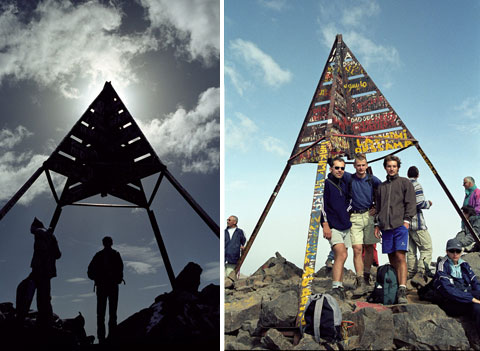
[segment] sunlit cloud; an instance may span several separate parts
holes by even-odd
[[[208,173],[218,170],[219,166],[220,104],[220,89],[212,87],[200,94],[197,106],[189,111],[180,106],[175,112],[169,114],[162,119],[155,118],[148,122],[136,120],[142,130],[162,161],[174,158],[182,164],[182,172],[189,172]]]
[[[290,71],[284,69],[269,55],[264,52],[254,43],[240,39],[236,39],[230,42],[230,49],[235,57],[246,65],[249,70],[251,70],[261,77],[266,84],[273,87],[277,87],[288,82],[292,79],[292,75]]]
[[[157,289],[171,286],[168,284],[159,284],[157,285],[153,285],[147,286],[140,288],[138,289],[140,290],[146,290]]]
[[[224,72],[225,76],[229,78],[239,95],[243,96],[244,91],[246,91],[251,85],[249,82],[245,81],[241,75],[235,70],[234,66],[227,63],[225,63],[224,66]]]
[[[0,130],[0,148],[7,148],[9,149],[20,143],[23,139],[33,135],[33,133],[29,131],[23,126],[19,125],[16,129],[12,131],[12,130],[4,128],[5,129]]]
[[[147,17],[150,21],[152,30],[160,29],[160,36],[159,41],[173,44],[176,39],[180,39],[180,44],[175,44],[176,49],[180,54],[185,55],[190,59],[199,59],[207,65],[219,59],[220,45],[220,6],[218,0],[178,0],[174,1],[166,0],[140,0],[140,2],[147,10]]]
[[[143,274],[152,274],[157,272],[157,270],[163,266],[163,261],[159,254],[158,250],[154,250],[150,247],[128,245],[126,244],[117,244],[116,248],[120,253],[123,259],[125,265],[131,272],[142,275]]]
[[[77,2],[70,0],[55,1],[47,0],[38,3],[32,15],[27,15],[12,3],[0,5],[0,85],[5,79],[24,80],[32,80],[40,86],[55,89],[67,98],[82,98],[86,90],[90,90],[107,81],[115,82],[116,89],[120,89],[138,81],[137,66],[133,61],[145,53],[165,50],[170,45],[174,45],[180,56],[188,60],[199,60],[207,65],[218,62],[220,45],[219,32],[220,18],[218,1],[212,0],[179,1],[164,1],[142,0],[138,3],[144,7],[150,27],[141,33],[119,34],[125,15],[121,2],[105,2],[95,1]],[[83,86],[88,82],[88,89]]]
[[[77,277],[75,278],[71,278],[66,280],[66,282],[73,283],[84,283],[90,281],[85,278]]]
[[[144,34],[121,35],[117,32],[122,22],[122,9],[110,4],[105,6],[94,0],[74,5],[69,1],[47,1],[40,2],[29,22],[22,20],[23,14],[13,5],[4,5],[0,18],[0,29],[2,33],[0,41],[0,83],[7,77],[19,80],[33,80],[39,85],[57,89],[67,98],[80,98],[80,92],[73,82],[78,79],[85,79],[95,83],[113,80],[119,85],[127,85],[137,80],[131,61],[138,55],[157,48],[156,41]]]

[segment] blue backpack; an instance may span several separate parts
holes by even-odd
[[[373,303],[380,303],[386,305],[396,304],[397,300],[398,280],[396,272],[393,266],[389,264],[386,264],[378,267],[374,289],[370,296],[368,296],[367,301]]]

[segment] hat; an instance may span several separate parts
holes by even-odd
[[[462,245],[459,240],[458,240],[454,238],[447,241],[446,250],[455,249],[461,250],[463,249]]]

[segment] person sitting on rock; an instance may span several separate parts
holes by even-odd
[[[463,228],[455,237],[461,244],[465,252],[477,251],[479,250],[474,250],[475,241],[472,235],[468,229],[463,226]],[[467,220],[469,221],[473,228],[476,234],[479,235],[480,231],[480,215],[477,215],[474,208],[468,205],[462,206],[462,211]]]
[[[461,258],[462,250],[462,244],[455,238],[447,241],[446,250],[447,255],[440,260],[437,264],[437,270],[434,279],[434,283],[435,293],[438,301],[442,301],[438,305],[450,316],[472,315],[477,325],[477,329],[480,328],[480,285],[476,276],[468,263]]]

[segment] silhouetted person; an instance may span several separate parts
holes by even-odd
[[[31,263],[32,272],[31,277],[35,283],[37,298],[37,304],[38,314],[37,321],[40,326],[50,326],[53,321],[53,313],[51,303],[51,288],[50,279],[56,276],[56,268],[55,261],[61,257],[61,253],[56,239],[51,228],[46,229],[41,221],[35,217],[31,225],[31,233],[35,236],[33,257]]]
[[[112,249],[113,241],[111,237],[107,236],[102,239],[104,249],[96,253],[88,267],[88,277],[95,281],[97,300],[97,336],[100,344],[105,342],[105,318],[107,299],[109,306],[109,334],[110,336],[117,325],[117,319],[118,291],[119,293],[118,285],[123,281],[123,262],[120,255],[116,250]]]

